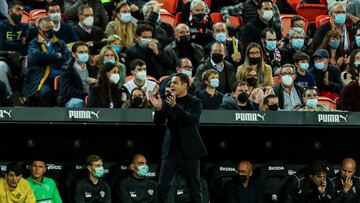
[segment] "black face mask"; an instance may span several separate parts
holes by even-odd
[[[135,108],[141,108],[141,106],[143,102],[143,98],[139,97],[135,97],[133,98],[132,99],[132,106]]]
[[[194,14],[193,16],[195,21],[199,23],[201,23],[203,21],[206,14],[204,13],[200,13],[198,14]]]
[[[211,57],[212,60],[216,63],[221,63],[223,61],[223,57],[224,55],[217,53],[213,53]]]
[[[255,65],[260,63],[260,57],[256,58],[252,58],[250,57],[249,59],[250,65]]]
[[[277,111],[278,109],[278,105],[276,104],[272,104],[274,105],[268,105],[268,110],[271,111]]]
[[[239,97],[237,98],[240,103],[246,103],[248,100],[249,95],[245,92],[243,92],[237,96]]]
[[[239,183],[243,183],[247,180],[247,176],[245,175],[238,175],[234,177],[236,182]]]
[[[246,80],[248,84],[248,85],[253,87],[256,86],[257,82],[257,78],[253,77],[248,77],[250,78],[246,78]]]
[[[52,29],[51,29],[47,31],[43,31],[45,36],[50,39],[53,38],[54,33]]]
[[[22,15],[17,15],[14,13],[11,14],[11,19],[13,20],[15,24],[20,24],[21,23]]]
[[[181,46],[185,46],[190,44],[191,42],[191,40],[190,35],[182,35],[184,36],[180,36],[180,41],[178,41],[179,45]]]

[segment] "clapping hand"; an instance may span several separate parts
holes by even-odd
[[[159,94],[153,95],[154,94],[149,94],[149,100],[152,105],[155,109],[155,110],[160,111],[162,107],[162,100]]]

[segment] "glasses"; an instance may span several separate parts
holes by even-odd
[[[336,14],[346,14],[346,11],[335,11],[337,12],[333,12]]]
[[[181,66],[181,68],[188,69],[192,69],[192,66],[184,65],[185,66]]]
[[[308,98],[313,97],[317,97],[319,95],[315,94],[307,94],[306,97]]]

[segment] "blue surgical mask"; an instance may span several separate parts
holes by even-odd
[[[112,47],[116,52],[118,55],[120,53],[123,47],[119,45],[112,45]]]
[[[221,33],[216,33],[215,36],[215,40],[219,42],[225,42],[227,38],[227,33],[223,32],[219,32]]]
[[[358,62],[354,62],[354,65],[356,69],[358,65],[359,66],[360,65],[360,61],[356,61]]]
[[[103,64],[110,63],[115,64],[116,60],[115,62],[115,59],[104,59],[103,62]]]
[[[340,40],[330,40],[329,42],[329,46],[333,49],[337,49],[338,48],[340,44]]]
[[[192,71],[190,70],[182,70],[179,72],[185,74],[189,77],[192,77]]]
[[[215,78],[210,80],[210,84],[209,85],[214,88],[217,88],[219,85],[219,79]]]
[[[292,39],[292,47],[295,49],[301,49],[304,45],[304,39]]]
[[[356,44],[359,48],[360,46],[360,36],[356,36]]]
[[[94,176],[98,178],[99,178],[103,177],[105,172],[103,167],[97,167],[93,173]]]
[[[303,71],[307,71],[309,67],[309,63],[300,63],[300,69]]]
[[[346,14],[336,14],[334,19],[335,23],[340,25],[344,25],[346,20]]]
[[[89,58],[89,55],[87,54],[77,54],[77,56],[76,60],[81,63],[85,63],[88,62]]]
[[[324,70],[325,68],[325,63],[323,62],[318,62],[320,63],[315,63],[315,65],[316,69],[320,70]]]
[[[307,106],[311,108],[315,108],[318,102],[318,100],[316,99],[307,99],[306,104]]]
[[[120,13],[119,16],[120,20],[125,23],[127,23],[131,21],[132,17],[131,13]]]
[[[137,172],[136,172],[138,176],[145,177],[147,174],[149,170],[149,167],[146,165],[141,165],[140,167],[139,165]]]
[[[276,48],[276,44],[277,44],[276,40],[266,40],[265,43],[265,47],[270,51],[274,50]]]

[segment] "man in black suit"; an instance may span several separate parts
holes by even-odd
[[[199,122],[201,111],[201,104],[199,100],[194,98],[187,93],[189,85],[189,80],[188,76],[182,73],[177,73],[172,77],[170,86],[172,90],[172,93],[167,95],[163,102],[159,94],[156,98],[152,95],[150,95],[150,100],[155,109],[154,121],[158,125],[164,124],[167,119],[167,127],[164,140],[161,157],[163,161],[160,170],[158,194],[158,202],[167,202],[166,198],[170,188],[174,181],[176,173],[178,172],[180,168],[182,169],[188,186],[191,193],[192,202],[199,203],[203,203],[202,191],[200,183],[200,157],[207,155],[207,151],[205,147],[198,131]]]

